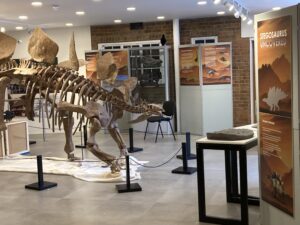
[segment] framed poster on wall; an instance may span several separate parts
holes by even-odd
[[[180,85],[200,85],[200,80],[199,59],[199,46],[188,46],[184,47],[180,47],[179,49],[179,53],[180,77]]]
[[[95,51],[86,51],[85,54],[85,60],[87,64],[86,65],[86,77],[91,80],[97,83],[97,61],[96,57],[99,52],[98,50],[93,50]]]
[[[292,50],[291,46],[292,41],[291,15],[257,22],[258,75],[259,111],[260,139],[260,167],[261,191],[262,199],[292,216],[294,215],[294,207],[293,152],[292,127]]]
[[[128,50],[124,49],[120,50],[113,50],[101,51],[102,54],[111,53],[113,57],[114,61],[115,65],[116,64],[118,71],[115,78],[117,79],[115,80],[127,80],[129,76],[129,55]]]
[[[219,44],[210,44],[201,46],[201,63],[202,69],[203,85],[210,85],[227,84],[231,84],[232,74],[232,58],[231,43],[223,43]]]

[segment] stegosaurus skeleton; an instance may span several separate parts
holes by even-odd
[[[69,159],[75,159],[74,152],[74,147],[72,139],[72,130],[74,123],[73,112],[80,113],[90,121],[90,132],[87,144],[88,149],[99,159],[111,165],[112,172],[119,171],[120,166],[116,157],[100,150],[95,138],[96,133],[103,127],[106,127],[114,140],[118,145],[121,157],[127,154],[126,146],[115,121],[123,116],[123,111],[142,114],[141,119],[145,118],[153,114],[160,114],[162,108],[149,104],[143,103],[136,106],[131,105],[126,102],[123,94],[118,89],[114,89],[110,92],[93,82],[80,75],[75,71],[58,67],[53,65],[47,66],[43,63],[39,63],[28,60],[21,60],[19,64],[13,60],[4,64],[0,65],[0,114],[3,115],[4,103],[4,95],[6,87],[13,79],[17,79],[26,86],[25,105],[25,109],[26,115],[29,120],[33,120],[34,116],[33,106],[35,97],[39,93],[45,100],[45,107],[51,105],[50,115],[47,114],[47,120],[50,127],[50,119],[52,119],[52,126],[53,132],[55,124],[63,124],[66,139],[66,143],[64,149],[67,154]],[[6,128],[3,117],[0,115],[0,132],[4,131]],[[68,93],[71,93],[71,98],[66,103]],[[58,101],[55,99],[60,92],[60,97]],[[96,101],[103,101],[103,106]],[[76,93],[78,95],[77,102],[75,102]],[[45,109],[46,113],[48,113],[48,109]],[[80,122],[83,122],[82,116]],[[49,95],[54,92],[53,96]]]

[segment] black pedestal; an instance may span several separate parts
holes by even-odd
[[[142,191],[142,190],[141,186],[137,183],[130,184],[130,170],[129,159],[129,155],[126,155],[126,184],[124,184],[116,185],[116,190],[117,188],[118,193],[135,192]]]
[[[191,153],[191,145],[190,136],[190,132],[186,132],[186,146],[187,156],[187,160],[193,160],[197,158],[197,156],[196,155]],[[177,158],[179,159],[183,159],[183,156],[182,155],[178,155]]]
[[[29,141],[29,145],[36,144],[38,142],[31,140]]]
[[[38,182],[32,184],[26,185],[25,186],[26,189],[29,189],[41,191],[43,190],[52,188],[57,186],[57,183],[50,182],[44,181],[43,176],[42,158],[42,156],[40,155],[37,156],[37,160],[38,178]]]
[[[187,174],[189,175],[195,173],[197,170],[197,168],[191,167],[183,168],[185,167],[179,167],[176,169],[172,170],[172,173],[179,174]]]
[[[182,143],[182,154],[183,160],[182,158],[183,166],[181,167],[179,167],[173,170],[172,169],[172,173],[177,174],[183,174],[190,175],[197,171],[197,168],[192,167],[188,167],[187,152],[186,147],[186,143]]]
[[[135,192],[142,191],[142,190],[141,186],[137,183],[132,183],[134,184],[130,184],[129,188],[127,185],[127,184],[116,185],[116,190],[117,188],[118,193]]]
[[[138,151],[143,151],[143,148],[134,147],[133,134],[133,128],[129,128],[129,143],[130,147],[128,148],[127,148],[129,153],[140,152]]]
[[[130,148],[129,146],[128,151],[129,153],[140,152],[138,151],[143,151],[143,148],[134,147]]]
[[[31,184],[27,185],[25,185],[25,188],[28,189],[36,190],[41,191],[43,190],[52,188],[57,186],[57,183],[50,182],[44,181],[46,182],[42,182],[44,183],[40,185],[38,182],[36,183]]]

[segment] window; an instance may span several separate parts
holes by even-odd
[[[191,38],[191,43],[194,44],[202,44],[217,43],[218,41],[218,37],[216,36],[212,36],[208,37],[201,37]]]
[[[121,49],[131,48],[144,47],[160,46],[160,40],[148,40],[150,41],[146,41],[128,42],[110,43],[102,43],[98,44],[98,49],[101,50]]]
[[[155,103],[161,103],[167,99],[168,99],[168,87],[167,83],[168,71],[168,48],[160,45],[160,40],[151,40],[149,41],[130,42],[112,43],[104,43],[98,44],[98,49],[103,52],[108,51],[113,51],[119,49],[128,49],[129,54],[130,76],[137,78],[138,82],[137,87],[132,94],[137,100],[143,99],[148,102]]]

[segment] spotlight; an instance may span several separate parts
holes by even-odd
[[[241,17],[242,21],[246,21],[247,20],[247,16],[243,14],[241,14]]]
[[[220,3],[222,1],[220,0],[214,0],[214,2],[212,2],[216,5]]]
[[[233,11],[234,7],[233,3],[232,5],[231,3],[228,8],[228,9],[230,12]]]
[[[253,24],[253,20],[251,19],[249,19],[247,23],[249,25]]]
[[[5,27],[1,27],[0,30],[0,32],[5,33],[6,31]]]
[[[237,18],[239,18],[240,14],[240,13],[237,9],[235,13],[234,12],[234,17]]]

